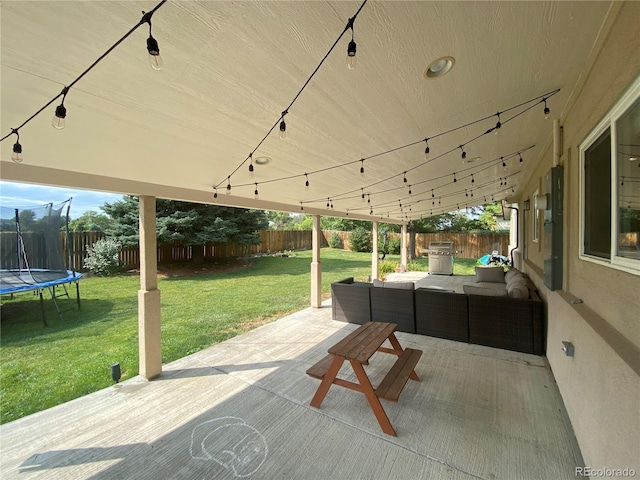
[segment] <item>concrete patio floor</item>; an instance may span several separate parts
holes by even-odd
[[[545,358],[398,332],[399,343],[425,352],[415,370],[422,381],[408,383],[397,403],[382,403],[399,436],[393,437],[383,434],[363,394],[333,385],[319,410],[308,405],[320,382],[304,374],[307,368],[325,356],[328,348],[358,326],[331,320],[331,308],[326,301],[322,308],[304,310],[167,365],[160,377],[150,382],[137,377],[92,394],[0,427],[0,476],[4,479],[224,479],[228,478],[297,479],[576,479],[575,468],[584,465],[560,396]],[[396,357],[377,352],[366,369],[376,386]],[[344,365],[340,376],[352,379],[349,365]]]

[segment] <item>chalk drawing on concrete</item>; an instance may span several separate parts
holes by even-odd
[[[244,419],[233,417],[222,417],[198,424],[192,431],[190,449],[190,454],[193,459],[206,460],[212,460],[229,470],[237,477],[248,477],[255,473],[262,465],[266,459],[268,452],[268,446],[265,439],[260,432],[246,423]]]

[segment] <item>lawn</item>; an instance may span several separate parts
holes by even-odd
[[[109,366],[115,362],[120,362],[123,380],[138,374],[138,337],[137,296],[140,278],[134,272],[106,278],[93,277],[80,280],[82,307],[76,316],[67,311],[62,320],[57,316],[50,300],[45,302],[49,327],[42,324],[38,297],[29,292],[17,295],[12,299],[3,296],[0,338],[0,423],[5,423],[87,394],[112,384]],[[184,275],[185,269],[171,270],[158,281],[161,294],[163,363],[170,362],[237,335],[263,324],[309,306],[311,251],[296,252],[295,257],[257,257],[236,265],[206,265],[195,268],[189,267],[190,274]],[[330,297],[330,283],[351,276],[366,281],[371,271],[371,255],[327,248],[321,251],[323,297]],[[472,274],[476,259],[456,259],[454,273],[459,274]],[[427,258],[420,258],[412,265],[417,269],[428,270]],[[399,256],[390,255],[386,258],[399,262]]]

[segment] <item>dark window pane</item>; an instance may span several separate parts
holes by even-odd
[[[611,136],[609,128],[585,151],[584,173],[585,187],[584,254],[610,259],[611,254]]]

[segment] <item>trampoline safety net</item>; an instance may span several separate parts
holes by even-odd
[[[76,274],[67,270],[64,251],[60,233],[67,227],[69,206],[71,199],[56,205],[52,203],[38,207],[12,208],[0,207],[0,293],[10,293],[41,288],[72,280]]]

